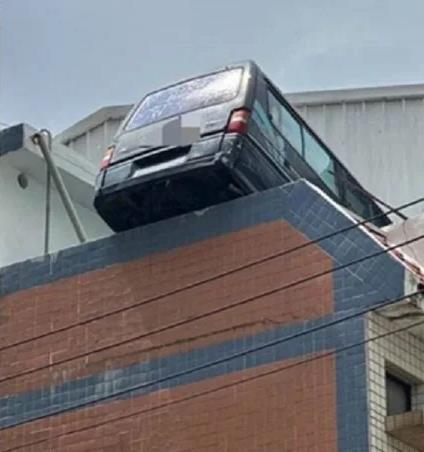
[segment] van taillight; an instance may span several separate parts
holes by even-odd
[[[227,132],[235,133],[239,133],[243,134],[247,132],[248,122],[250,115],[250,111],[246,109],[240,109],[232,112],[230,119],[227,126]]]
[[[112,158],[115,147],[113,146],[109,146],[111,147],[108,147],[102,160],[100,165],[100,169],[105,169],[109,164]]]

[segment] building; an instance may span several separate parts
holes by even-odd
[[[0,451],[7,452],[18,450],[89,451],[291,451],[421,451],[424,437],[422,390],[424,379],[423,327],[410,328],[418,320],[424,322],[419,296],[397,301],[409,287],[417,288],[417,281],[394,256],[382,252],[382,245],[364,228],[356,228],[306,247],[306,242],[353,224],[353,220],[309,184],[301,181],[214,207],[200,215],[194,213],[119,234],[27,262],[16,264],[1,271],[0,336]],[[373,258],[351,266],[353,260],[381,252]],[[279,257],[270,257],[302,245],[301,249]],[[385,301],[385,311],[367,313]],[[399,382],[392,393],[385,394],[391,382]],[[409,329],[390,336],[400,325]]]
[[[37,131],[28,125],[21,124],[0,130],[0,199],[3,212],[0,230],[0,267],[42,255],[46,252],[55,252],[79,243],[52,180],[48,203],[46,184],[47,174],[46,165],[41,153],[31,140],[31,136]],[[61,173],[89,239],[94,239],[111,234],[110,230],[94,210],[92,205],[94,181],[98,166],[56,142],[53,147],[53,157]]]
[[[105,237],[0,269],[0,451],[150,451],[203,452],[222,451],[411,452],[424,451],[424,302],[417,270],[386,249],[369,228],[357,226],[355,220],[307,181],[299,182],[112,236],[100,226],[92,232]],[[364,184],[390,203],[397,204],[422,196],[418,184],[395,183],[391,157],[378,153],[390,148],[392,155],[407,147],[417,158],[420,140],[419,87],[294,94],[291,99]],[[90,180],[60,160],[61,150],[72,160],[98,162],[128,106],[103,108],[56,137],[54,153],[74,200],[78,202],[78,187],[89,192]],[[24,139],[13,153],[10,140],[3,157],[12,166],[23,153],[37,154]],[[407,136],[402,131],[403,143],[391,128],[404,124],[403,114],[411,118]],[[369,169],[360,171],[365,157],[382,172],[377,181]],[[419,166],[404,160],[410,179],[419,178]],[[87,221],[96,226],[87,196],[80,201],[87,208]],[[372,132],[369,124],[380,124],[381,133]],[[373,145],[369,154],[362,151],[367,143]],[[71,236],[72,231],[62,238],[64,244]],[[31,130],[18,136],[31,136]]]

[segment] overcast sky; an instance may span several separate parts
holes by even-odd
[[[424,1],[415,0],[159,0],[0,0],[0,121],[8,123],[27,122],[37,127],[48,127],[57,133],[102,106],[131,103],[137,100],[148,90],[229,62],[249,58],[256,60],[284,92],[349,87],[415,83],[424,83]]]

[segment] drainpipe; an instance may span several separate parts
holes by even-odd
[[[46,188],[45,221],[45,225],[44,248],[44,253],[46,256],[49,252],[50,230],[50,211],[51,189],[51,176],[49,167],[46,163]],[[52,137],[50,132],[44,129],[40,131],[43,132],[48,136],[48,147],[50,151],[52,148]]]
[[[51,135],[44,129],[36,133],[31,138],[32,140],[40,149],[46,162],[48,170],[55,184],[69,218],[73,226],[80,243],[84,243],[87,241],[87,237],[71,199],[53,159],[48,145],[45,138],[46,133],[47,134]]]

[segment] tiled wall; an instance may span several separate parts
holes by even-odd
[[[370,452],[416,452],[416,450],[399,441],[386,433],[385,428],[385,420],[387,411],[386,398],[385,369],[393,366],[405,373],[405,377],[418,382],[412,395],[412,409],[424,407],[421,395],[422,387],[419,382],[424,383],[424,343],[421,339],[407,331],[402,331],[368,343],[367,348],[368,378],[370,421]],[[399,324],[395,324],[378,314],[370,314],[367,323],[367,336],[371,338],[399,328]]]
[[[282,291],[276,289],[382,249],[364,230],[355,229],[283,257],[264,261],[242,271],[231,272],[238,267],[287,250],[352,224],[350,219],[306,183],[300,182],[192,214],[135,230],[36,261],[25,262],[0,271],[0,450],[67,451],[103,450],[200,452],[237,451],[363,452],[368,449],[368,416],[365,348],[361,345],[335,355],[332,351],[364,339],[364,324],[362,316],[306,335],[306,331],[381,301],[403,295],[404,269],[387,254]],[[216,276],[224,271],[232,273],[169,296],[165,294]],[[241,301],[241,305],[191,322],[197,316]],[[157,331],[183,319],[187,324]],[[130,308],[113,315],[106,315],[117,308]]]

